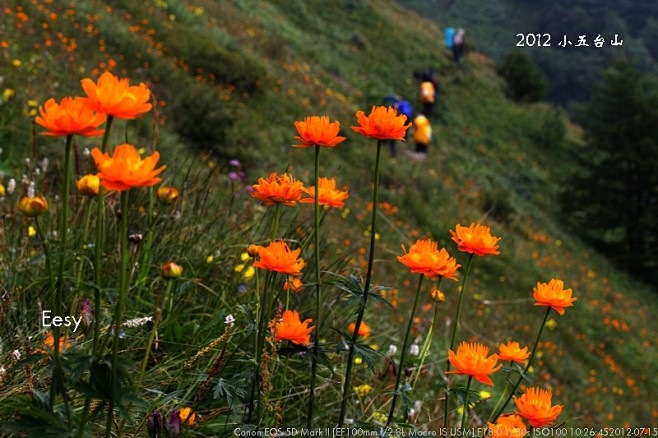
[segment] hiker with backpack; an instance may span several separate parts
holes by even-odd
[[[383,102],[384,106],[393,107],[396,111],[398,115],[404,115],[407,117],[407,121],[412,121],[413,110],[410,103],[407,101],[402,99],[398,96],[384,96]],[[395,158],[397,154],[396,140],[383,140],[389,146],[391,157]],[[405,142],[406,140],[409,129],[405,133]]]
[[[420,83],[419,90],[419,99],[422,105],[423,109],[423,113],[426,117],[431,119],[433,115],[434,111],[434,107],[436,103],[436,98],[437,92],[436,87],[436,83],[431,73],[425,74]]]
[[[420,114],[414,118],[413,123],[414,132],[413,139],[415,146],[415,153],[413,157],[418,160],[424,160],[427,156],[428,150],[428,146],[432,139],[432,130],[429,119],[424,114]]]
[[[461,64],[461,58],[463,54],[464,36],[464,30],[460,27],[454,34],[452,43],[453,59],[457,64]]]

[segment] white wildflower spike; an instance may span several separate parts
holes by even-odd
[[[129,320],[123,323],[122,326],[129,328],[134,328],[142,326],[152,321],[153,317],[152,316],[148,316],[148,317],[137,318]]]
[[[235,321],[235,320],[232,314],[230,314],[226,316],[225,320],[225,324],[229,325],[233,325]]]

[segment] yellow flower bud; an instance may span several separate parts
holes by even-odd
[[[183,267],[172,261],[166,263],[161,266],[161,274],[163,278],[169,279],[173,279],[181,277],[183,273]]]
[[[84,176],[79,180],[77,182],[77,188],[79,193],[84,196],[98,196],[100,183],[100,179],[97,175],[89,174]]]
[[[254,257],[258,256],[260,246],[255,244],[248,245],[247,252],[250,257]]]
[[[45,197],[39,196],[30,197],[24,196],[19,202],[16,208],[21,213],[26,216],[31,217],[37,216],[42,214],[48,211],[48,203]]]
[[[446,298],[444,293],[439,290],[440,289],[433,288],[431,292],[431,296],[432,300],[438,303],[443,302],[445,302]]]
[[[177,189],[169,186],[165,186],[158,188],[157,193],[158,200],[163,204],[167,205],[171,205],[175,203],[179,199],[180,195]]]

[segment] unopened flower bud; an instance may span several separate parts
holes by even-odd
[[[38,216],[48,211],[48,203],[45,197],[41,196],[28,197],[26,196],[21,199],[16,207],[18,211],[24,215],[29,217],[33,217]]]
[[[180,195],[177,189],[173,187],[166,186],[158,188],[157,193],[158,200],[163,204],[167,205],[171,205],[175,203],[179,199]]]
[[[181,277],[183,273],[183,267],[174,262],[170,261],[161,266],[161,274],[163,278],[173,279]]]
[[[84,176],[79,180],[77,182],[77,188],[79,193],[84,196],[98,196],[100,183],[100,179],[97,175],[89,174]]]
[[[162,414],[156,409],[147,417],[146,424],[147,430],[151,438],[160,437],[162,432],[164,420]]]
[[[440,289],[433,288],[431,292],[431,296],[432,300],[438,303],[443,302],[445,302],[446,298],[444,293],[439,290]]]
[[[252,244],[248,246],[247,251],[248,255],[253,258],[254,257],[258,256],[259,252],[259,250],[261,247],[260,245]]]

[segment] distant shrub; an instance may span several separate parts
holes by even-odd
[[[523,51],[515,50],[508,55],[498,70],[498,73],[505,79],[507,86],[507,95],[518,102],[534,102],[542,100],[546,94],[548,89],[548,81],[537,65]]]

